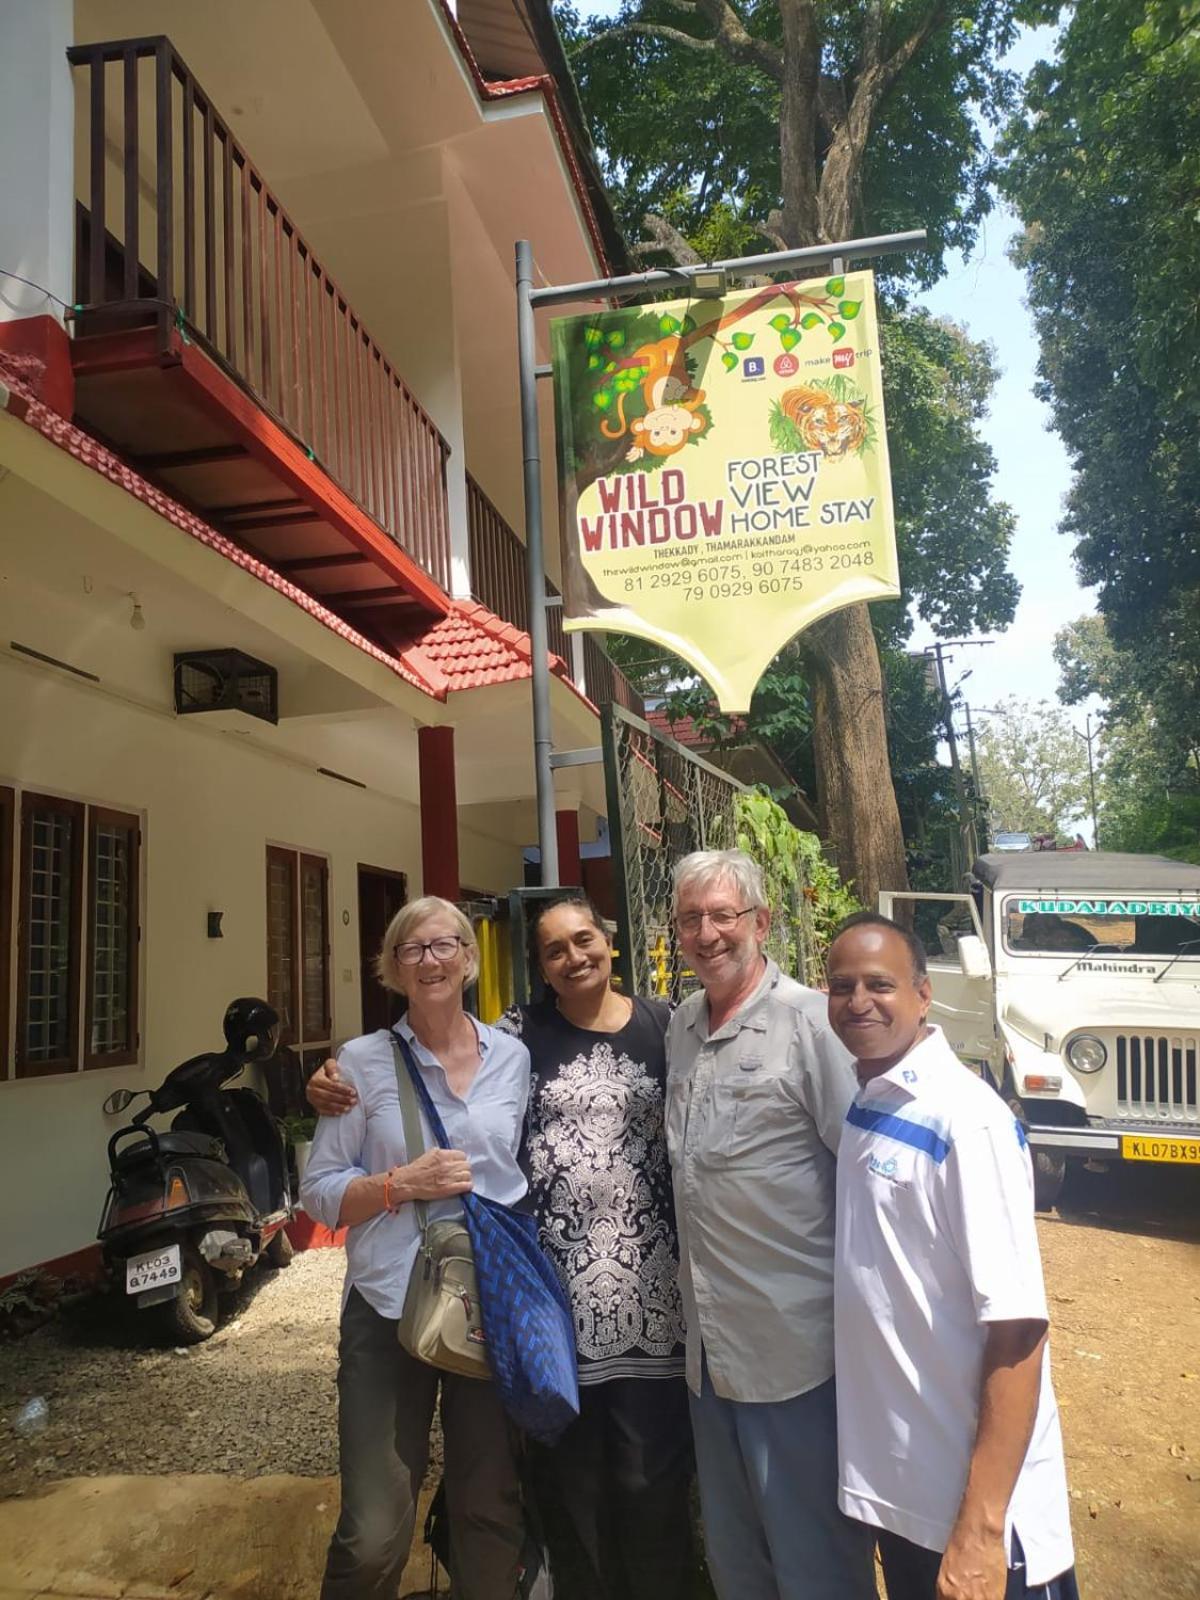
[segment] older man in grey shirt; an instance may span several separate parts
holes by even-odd
[[[856,1087],[851,1058],[827,1027],[825,998],[789,979],[762,952],[770,921],[760,871],[747,854],[730,851],[693,853],[675,871],[675,915],[682,951],[704,986],[674,1012],[668,1037],[667,1135],[673,1173],[681,1255],[681,1285],[687,1322],[687,1366],[709,1566],[721,1600],[871,1600],[875,1593],[871,1534],[837,1509],[837,1456],[833,1361],[833,1274],[835,1159],[840,1130]]]

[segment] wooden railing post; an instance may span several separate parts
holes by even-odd
[[[172,52],[168,42],[163,39],[158,41],[155,51],[157,258],[158,299],[169,305],[174,301],[173,251],[174,229],[173,142],[171,81],[172,77]]]
[[[164,36],[73,46],[67,53],[72,65],[91,72],[87,95],[89,239],[87,263],[76,263],[81,289],[90,306],[154,301],[183,318],[191,336],[230,371],[308,450],[334,480],[446,590],[450,584],[449,518],[446,467],[450,447],[311,250],[204,90]],[[109,62],[121,67],[124,192],[120,292],[110,293],[107,278],[106,67]],[[140,256],[139,68],[144,60],[154,61],[155,289]],[[179,82],[181,183],[174,184],[176,78]],[[200,251],[197,212],[198,161],[204,244]],[[182,225],[176,223],[177,188]]]

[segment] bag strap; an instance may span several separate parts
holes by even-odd
[[[423,1089],[408,1043],[393,1029],[391,1033],[398,1092],[405,1142],[407,1160],[411,1162],[424,1152],[425,1144],[421,1126],[416,1089],[417,1084]],[[426,1238],[428,1226],[428,1203],[422,1199],[414,1199],[413,1203],[423,1244]]]
[[[451,1148],[442,1120],[433,1103],[425,1083],[420,1074],[412,1051],[406,1039],[393,1028],[392,1036],[396,1046],[406,1065],[411,1089],[425,1114],[438,1145],[445,1150]]]

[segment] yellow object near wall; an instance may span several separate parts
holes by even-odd
[[[493,916],[476,919],[475,929],[480,955],[480,970],[478,980],[478,1014],[481,1021],[488,1024],[494,1023],[513,1002],[513,989],[510,952],[507,931]]]

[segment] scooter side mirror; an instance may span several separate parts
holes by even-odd
[[[125,1089],[117,1089],[107,1097],[103,1103],[103,1109],[106,1114],[113,1115],[123,1112],[133,1101],[136,1097],[136,1093]]]

